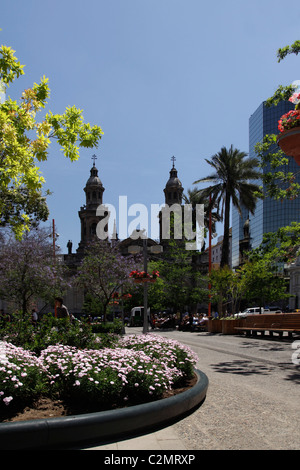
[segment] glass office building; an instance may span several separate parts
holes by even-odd
[[[258,247],[262,241],[263,234],[270,232],[275,232],[280,227],[289,225],[293,221],[300,221],[300,198],[289,200],[278,201],[270,198],[262,200],[258,200],[254,216],[250,214],[244,209],[241,217],[234,207],[232,211],[232,263],[233,269],[239,265],[240,255],[240,242],[244,237],[243,226],[249,215],[250,225],[250,245],[251,249]],[[264,136],[268,134],[278,134],[278,121],[282,115],[294,108],[294,105],[288,101],[283,101],[276,106],[266,107],[264,101],[249,118],[249,157],[256,157],[254,148],[257,143],[262,141]],[[296,174],[296,181],[300,184],[300,168],[291,156],[286,170]]]

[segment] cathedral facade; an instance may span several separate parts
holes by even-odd
[[[103,201],[103,196],[105,189],[98,174],[98,170],[95,163],[96,156],[93,156],[93,165],[90,171],[90,175],[86,182],[84,189],[85,197],[85,203],[78,212],[81,230],[81,238],[77,249],[73,254],[71,241],[68,244],[68,253],[62,256],[63,262],[69,269],[70,277],[75,274],[84,256],[84,252],[87,245],[92,239],[97,237],[97,224],[101,221],[101,217],[107,217],[107,212],[102,216],[97,215],[97,208],[101,205],[105,205]],[[183,189],[181,182],[178,177],[177,171],[174,165],[175,158],[172,157],[173,165],[171,169],[169,178],[164,189],[165,203],[164,207],[167,209],[176,205],[182,209]],[[84,293],[77,289],[69,288],[64,296],[64,302],[72,314],[77,315],[81,313],[84,300]],[[133,238],[129,237],[124,240],[119,240],[116,234],[116,240],[119,244],[121,253],[125,256],[129,254],[133,245],[143,245],[142,230],[141,231],[141,238]],[[160,238],[159,242],[147,237],[147,245],[150,250],[152,246],[164,245],[164,240],[162,239],[161,218],[160,214]]]

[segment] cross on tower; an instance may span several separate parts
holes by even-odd
[[[175,165],[174,164],[174,163],[176,159],[174,156],[171,158],[171,161],[173,161],[173,169]]]
[[[95,166],[95,161],[97,158],[95,154],[90,158],[93,160],[94,160],[93,166]]]

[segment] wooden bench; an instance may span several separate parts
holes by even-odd
[[[282,337],[284,332],[288,333],[288,336],[291,337],[295,334],[300,334],[300,314],[292,313],[290,314],[277,314],[253,315],[249,316],[244,319],[244,325],[234,328],[237,330],[249,336],[253,335],[254,336],[259,332],[263,336],[265,332],[269,332],[270,337],[275,333]]]

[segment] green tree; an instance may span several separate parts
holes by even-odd
[[[285,278],[283,268],[284,264],[293,262],[297,257],[299,253],[300,243],[300,223],[292,222],[290,226],[282,227],[275,232],[271,232],[264,235],[263,240],[260,246],[249,253],[249,259],[240,269],[243,286],[243,290],[245,298],[258,302],[262,308],[266,302],[282,300],[290,297],[287,287],[287,282]]]
[[[277,134],[269,134],[264,137],[263,141],[256,144],[255,150],[256,154],[260,161],[260,165],[264,170],[262,178],[266,195],[278,200],[289,199],[294,199],[300,195],[300,185],[296,182],[295,175],[289,169],[289,160],[280,149],[277,144]],[[281,101],[285,101],[290,100],[296,89],[295,83],[287,86],[280,85],[271,97],[266,100],[266,107],[275,106]],[[277,54],[278,62],[284,59],[287,55],[292,54],[298,55],[300,51],[300,42],[298,39],[290,46],[278,49]],[[294,108],[300,110],[300,103],[296,103]]]
[[[290,47],[289,45],[283,48],[279,48],[277,52],[278,62],[279,62],[283,59],[289,54],[295,53],[297,56],[300,51],[300,41],[298,40],[296,40]]]
[[[216,207],[221,208],[221,215],[224,221],[224,235],[222,248],[221,267],[229,264],[229,240],[230,218],[230,210],[231,202],[238,210],[241,214],[241,208],[244,207],[253,214],[255,209],[257,200],[261,195],[259,185],[252,182],[261,178],[261,174],[258,168],[259,161],[255,158],[246,158],[247,154],[234,148],[232,144],[229,150],[224,147],[216,154],[209,159],[204,160],[216,171],[211,175],[200,179],[194,182],[194,184],[201,183],[210,183],[209,187],[200,191],[203,197],[207,197],[211,196],[211,207]]]
[[[120,292],[123,286],[124,292],[129,292],[132,282],[129,277],[131,271],[137,268],[137,263],[132,256],[125,257],[120,254],[118,244],[110,244],[106,241],[95,239],[88,247],[78,272],[74,281],[74,285],[84,289],[85,293],[97,300],[102,304],[103,308],[104,321],[106,321],[107,308],[113,297],[116,292]]]
[[[218,313],[222,317],[224,308],[226,305],[226,310],[230,311],[232,314],[236,313],[236,310],[238,303],[241,299],[243,292],[243,285],[241,281],[241,274],[239,270],[235,271],[229,268],[226,264],[224,267],[216,270],[212,270],[209,276],[211,283],[211,289],[212,301],[218,303]]]
[[[20,102],[15,101],[8,97],[0,103],[0,225],[7,225],[11,226],[17,237],[21,237],[25,230],[28,230],[32,219],[46,221],[49,213],[45,197],[48,193],[42,195],[44,180],[37,163],[47,160],[49,147],[51,139],[55,139],[60,146],[65,156],[74,161],[79,158],[79,149],[83,147],[88,148],[97,147],[103,133],[99,126],[92,126],[88,123],[84,123],[82,111],[74,106],[66,108],[63,114],[53,114],[50,110],[41,121],[37,121],[36,115],[45,108],[50,92],[47,78],[43,77],[39,84],[35,84],[30,88],[23,91]],[[1,91],[9,86],[24,73],[23,66],[14,55],[15,51],[6,46],[0,46],[0,77]]]
[[[277,146],[277,134],[269,134],[264,137],[262,142],[258,142],[255,146],[255,152],[260,162],[260,166],[263,170],[262,176],[261,178],[264,185],[264,197],[269,197],[279,201],[286,199],[294,200],[300,193],[300,186],[297,182],[294,173],[289,170],[289,163],[290,159]]]
[[[264,258],[270,263],[274,263],[278,265],[284,263],[290,263],[294,261],[299,254],[300,244],[300,222],[293,222],[288,226],[279,228],[276,232],[272,232],[264,234],[262,242],[260,246],[251,252],[249,259],[252,260]]]
[[[151,260],[148,266],[148,272],[150,273],[154,271],[159,271],[159,276],[154,283],[148,283],[148,306],[154,311],[162,311],[167,309],[168,305],[166,296],[165,291],[165,286],[166,280],[161,277],[161,271],[160,273],[161,266],[160,262]]]
[[[185,250],[184,245],[176,240],[168,240],[168,247],[165,251],[164,259],[156,263],[163,283],[163,287],[166,303],[170,307],[176,311],[181,310],[189,306],[192,308],[197,304],[208,299],[208,295],[207,284],[202,275],[196,268],[193,262],[193,255],[187,250]]]
[[[264,307],[269,302],[277,301],[289,298],[290,296],[287,289],[287,281],[279,270],[275,263],[266,257],[262,258],[253,258],[245,263],[241,269],[243,292],[244,298],[250,301],[255,301],[259,307]]]

